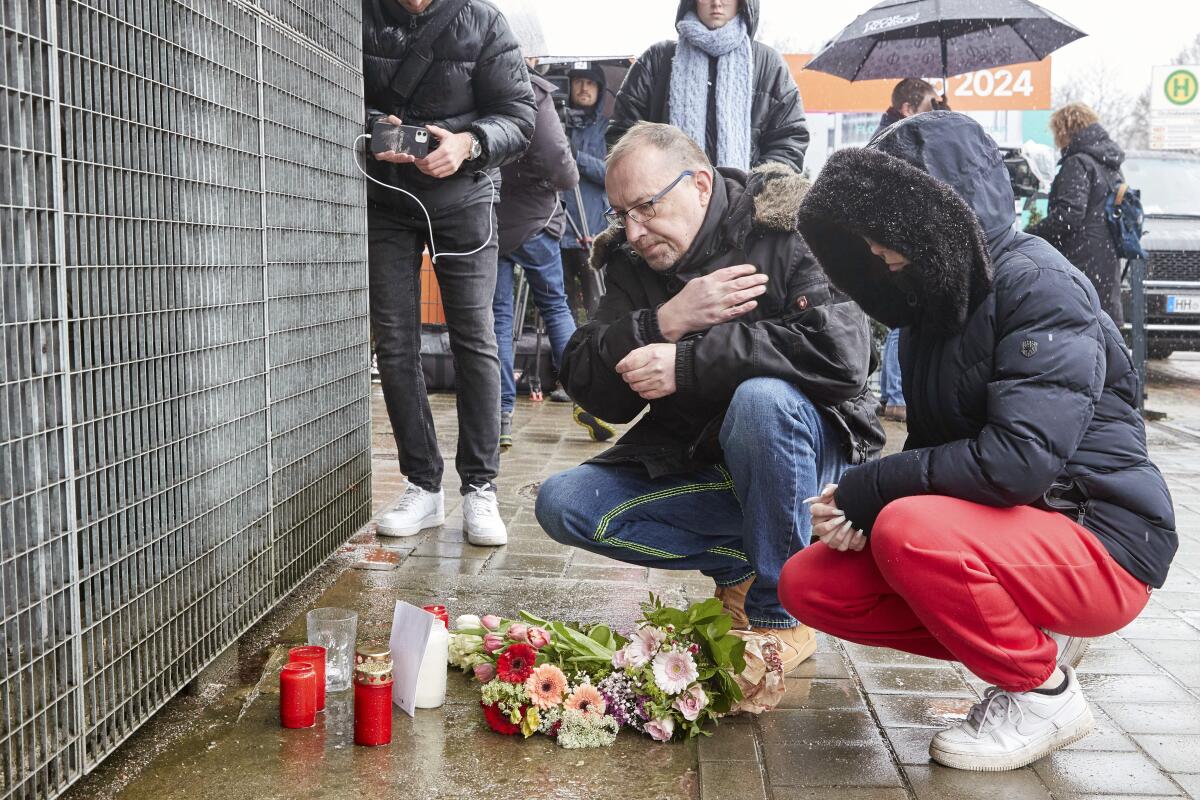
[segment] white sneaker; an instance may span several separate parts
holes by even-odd
[[[1072,668],[1062,667],[1068,684],[1060,694],[1048,695],[1035,692],[1007,692],[993,686],[988,689],[983,700],[972,707],[965,722],[935,735],[930,745],[930,755],[935,762],[954,768],[977,771],[1003,771],[1023,767],[1088,734],[1093,728],[1093,717]]]
[[[1058,646],[1057,664],[1061,666],[1078,667],[1090,646],[1091,639],[1084,637],[1074,637],[1046,630],[1045,632]]]
[[[436,492],[429,492],[411,483],[395,508],[386,512],[379,517],[377,524],[377,534],[382,536],[401,537],[414,535],[425,529],[442,525],[444,521],[444,493],[440,489]]]
[[[463,507],[464,530],[470,544],[478,546],[501,546],[507,544],[507,529],[500,515],[495,489],[488,487],[479,487],[471,485],[469,492],[464,496]]]

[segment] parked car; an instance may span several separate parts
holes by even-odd
[[[1143,244],[1148,253],[1146,280],[1194,282],[1196,287],[1164,290],[1160,293],[1147,293],[1146,321],[1148,326],[1200,326],[1200,155],[1159,151],[1130,151],[1122,168],[1127,183],[1140,191],[1145,213]],[[1172,330],[1168,328],[1161,330],[1149,330],[1147,334],[1147,357],[1155,359],[1167,358],[1174,351],[1200,351],[1200,330]],[[1129,288],[1127,279],[1123,288],[1123,301],[1126,321],[1132,320]]]

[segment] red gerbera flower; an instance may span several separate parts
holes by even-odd
[[[497,733],[504,735],[514,735],[520,731],[520,725],[511,723],[507,715],[501,710],[497,704],[486,704],[481,701],[480,704],[483,710],[485,719],[490,728]],[[522,716],[524,715],[524,707],[521,708]]]
[[[532,672],[536,658],[537,652],[532,646],[522,643],[509,645],[497,659],[497,669],[498,677],[503,681],[515,684],[523,684]]]

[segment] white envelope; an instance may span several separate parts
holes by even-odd
[[[390,646],[393,663],[393,702],[410,716],[414,716],[416,689],[422,660],[435,617],[422,609],[402,601],[396,601],[390,638]]]

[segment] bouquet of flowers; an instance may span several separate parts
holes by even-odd
[[[625,637],[604,624],[587,627],[569,623],[543,620],[523,611],[515,621],[493,616],[462,615],[456,620],[450,643],[449,663],[471,674],[481,683],[481,704],[487,724],[499,734],[532,736],[537,733],[553,736],[562,747],[573,748],[611,745],[621,728],[630,728],[660,741],[706,734],[705,723],[730,713],[766,711],[778,704],[783,692],[782,666],[775,637],[731,630],[732,620],[715,598],[680,609],[669,607],[652,595],[636,628]]]

